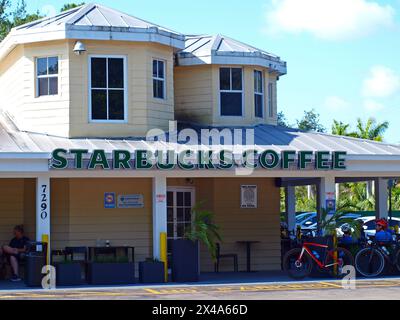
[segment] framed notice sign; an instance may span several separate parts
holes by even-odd
[[[118,198],[118,208],[126,209],[133,208],[143,208],[144,206],[144,198],[142,194],[133,194],[129,195],[119,195]]]
[[[253,185],[242,185],[241,188],[241,208],[257,208],[257,186]]]

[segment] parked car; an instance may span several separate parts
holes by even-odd
[[[299,226],[302,230],[307,229],[309,229],[312,225],[316,224],[317,220],[317,213],[315,212],[306,212],[308,213],[303,213],[297,216],[296,217],[296,227]]]

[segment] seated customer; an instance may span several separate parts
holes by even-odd
[[[8,246],[3,246],[0,250],[0,254],[4,254],[8,259],[10,263],[12,270],[13,274],[11,280],[15,282],[21,280],[19,276],[19,265],[18,265],[22,255],[27,251],[27,244],[30,240],[24,236],[24,230],[22,225],[14,226],[14,238],[10,242]]]

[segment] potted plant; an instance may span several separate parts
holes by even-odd
[[[128,257],[110,258],[104,258],[98,258],[94,261],[88,264],[88,279],[90,284],[99,285],[131,284],[135,283],[135,270],[134,263],[129,261]]]
[[[139,263],[139,282],[142,283],[161,283],[165,282],[165,267],[164,263],[156,259],[150,259],[150,258],[145,261]]]
[[[66,260],[55,263],[56,271],[56,282],[57,286],[71,286],[80,285],[83,283],[82,276],[82,266],[81,262],[78,262],[69,260]]]
[[[189,231],[185,235],[184,239],[172,240],[172,255],[171,259],[172,269],[172,280],[175,282],[197,282],[199,279],[199,243],[202,242],[207,248],[213,260],[216,260],[217,242],[222,240],[219,234],[219,227],[213,223],[213,218],[214,214],[211,212],[200,208],[202,204],[197,204],[192,210],[193,223]]]

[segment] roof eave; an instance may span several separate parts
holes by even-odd
[[[177,54],[178,60],[178,64],[181,66],[200,65],[205,64],[228,65],[250,65],[259,66],[267,68],[273,72],[275,72],[280,76],[287,74],[287,66],[286,62],[276,58],[258,54],[248,53],[229,53],[231,52],[221,53],[222,52],[205,55],[195,55],[186,52],[182,52]]]

